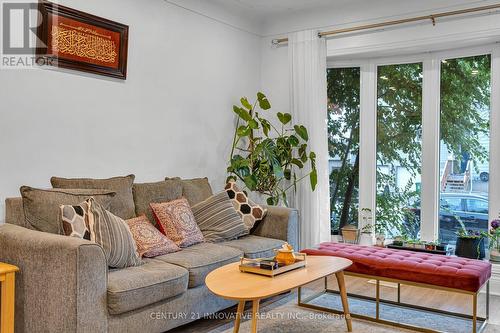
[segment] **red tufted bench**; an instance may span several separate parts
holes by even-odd
[[[473,296],[473,316],[466,316],[472,320],[472,332],[477,332],[477,320],[484,320],[479,331],[485,328],[488,315],[489,301],[486,302],[486,318],[477,318],[477,297],[480,290],[487,285],[487,297],[489,298],[489,282],[492,267],[490,263],[484,261],[426,253],[350,244],[328,242],[320,244],[318,248],[300,251],[309,255],[345,257],[352,261],[353,265],[346,269],[345,274],[375,279],[377,283],[377,294],[376,303],[376,318],[359,315],[359,318],[410,328],[416,327],[379,319],[379,302],[390,303],[412,307],[416,306],[400,302],[400,285],[405,284],[434,289],[439,289],[466,294]],[[398,302],[393,302],[380,299],[380,280],[398,282]],[[314,295],[305,301],[301,301],[299,296],[299,304],[305,306],[329,311],[323,307],[306,304],[311,300],[320,295]],[[328,287],[325,279],[325,292],[333,292]],[[419,308],[434,311],[434,309]],[[456,314],[446,313],[452,315]]]
[[[434,285],[448,288],[457,289],[473,292],[477,292],[491,278],[491,263],[483,261],[463,258],[393,249],[337,243],[322,243],[318,249],[310,249],[301,251],[310,255],[333,256],[342,257],[353,261],[353,265],[347,269],[347,271],[361,274]]]

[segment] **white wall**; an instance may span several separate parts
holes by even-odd
[[[52,175],[73,177],[77,176],[104,177],[135,173],[137,181],[155,181],[167,176],[198,177],[208,175],[215,189],[222,187],[225,177],[225,168],[231,141],[233,124],[232,105],[243,95],[253,95],[260,87],[260,41],[259,37],[160,0],[139,1],[135,0],[89,0],[85,1],[67,0],[60,4],[130,25],[128,69],[128,78],[125,82],[71,72],[63,72],[48,70],[0,70],[0,149],[2,158],[0,162],[0,221],[4,216],[4,198],[19,195],[19,187],[24,184],[47,188]]]

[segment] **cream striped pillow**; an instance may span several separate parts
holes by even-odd
[[[196,221],[206,241],[211,242],[218,242],[235,239],[248,234],[248,230],[245,226],[242,219],[233,206],[226,192],[224,191],[210,197],[207,199],[191,207]]]
[[[131,266],[138,266],[142,264],[141,260],[137,251],[137,247],[130,230],[125,221],[119,217],[106,210],[92,198],[85,201],[89,204],[88,213],[88,220],[90,235],[90,240],[102,246],[107,262],[108,266],[115,268],[123,268]]]

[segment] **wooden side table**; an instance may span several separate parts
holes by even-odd
[[[1,306],[0,319],[0,333],[14,333],[14,317],[15,295],[15,273],[20,270],[18,267],[8,264],[0,263],[0,275],[1,295],[0,302]]]

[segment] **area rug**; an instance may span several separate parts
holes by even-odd
[[[280,301],[261,308],[258,325],[258,331],[268,333],[318,333],[347,332],[345,321],[343,317],[336,315],[308,309],[297,306],[295,297],[287,297]],[[418,315],[399,308],[386,308],[388,315],[393,316],[409,323],[415,324],[422,320],[433,328],[455,333],[467,333],[471,332],[469,325],[458,319],[455,323],[451,318],[429,314]],[[384,325],[363,320],[353,319],[353,333],[414,332],[414,331]],[[207,331],[211,333],[233,333],[233,312],[225,316],[229,321],[214,329]],[[251,332],[251,312],[246,310],[240,329],[241,333]],[[336,306],[338,301],[333,298],[317,299],[316,304],[327,306]],[[500,326],[490,324],[483,333],[500,333]],[[359,310],[367,305],[350,300],[352,310]]]

